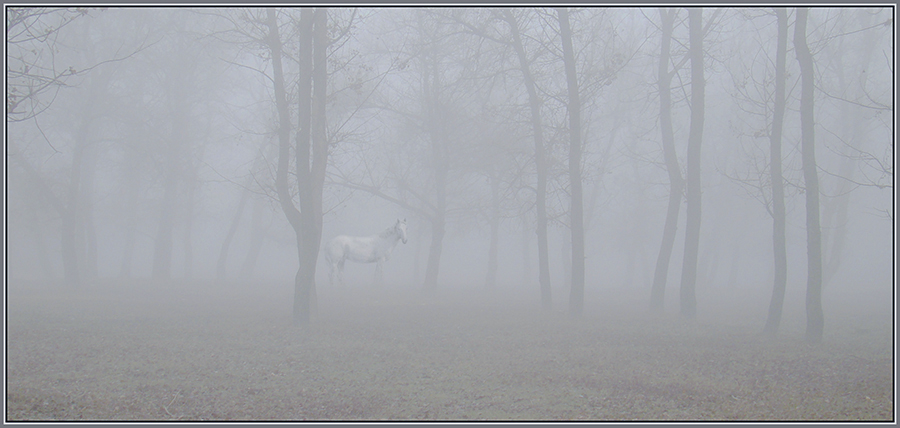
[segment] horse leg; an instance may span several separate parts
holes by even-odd
[[[383,263],[380,259],[376,261],[376,265],[375,278],[376,285],[382,285],[383,283]]]

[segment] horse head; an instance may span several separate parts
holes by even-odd
[[[394,229],[395,233],[399,236],[403,243],[406,244],[408,239],[407,236],[407,224],[406,219],[400,220],[398,219],[396,225],[395,223]]]

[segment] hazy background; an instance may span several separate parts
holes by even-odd
[[[204,284],[211,294],[219,283],[259,289],[291,287],[298,264],[294,234],[277,202],[273,184],[277,156],[276,119],[269,52],[262,46],[264,9],[112,8],[44,11],[25,24],[7,28],[6,275],[8,289],[65,288],[62,241],[73,238],[84,290],[98,283],[150,287],[157,283]],[[421,292],[432,229],[414,192],[427,195],[433,174],[422,109],[422,51],[441,58],[449,165],[446,228],[437,287],[446,291],[485,288],[490,241],[491,173],[499,179],[500,200],[496,287],[539,302],[534,203],[534,150],[525,91],[512,49],[490,38],[502,36],[503,23],[490,19],[490,9],[332,8],[330,20],[328,128],[330,151],[324,194],[323,243],[338,234],[373,235],[407,218],[409,243],[398,244],[384,269],[384,287]],[[603,301],[622,301],[645,311],[665,220],[668,186],[659,135],[656,77],[660,41],[656,8],[573,9],[571,17],[582,87],[584,135],[585,273],[586,313],[601,310]],[[817,8],[810,10],[809,38],[816,64],[816,139],[821,189],[825,313],[854,299],[865,308],[889,305],[893,297],[893,30],[891,9]],[[727,8],[718,13],[704,41],[706,60],[706,113],[702,147],[702,217],[698,266],[698,316],[715,311],[706,300],[715,296],[759,316],[744,323],[763,323],[773,285],[772,220],[759,196],[767,194],[768,135],[776,18],[766,9]],[[548,180],[549,258],[554,308],[565,308],[569,292],[568,190],[565,85],[552,10],[516,10],[542,99],[542,118],[550,165]],[[789,37],[787,103],[783,149],[786,181],[788,278],[785,317],[802,317],[806,277],[806,238],[799,141],[799,70]],[[689,123],[689,66],[673,77],[673,114],[676,148],[683,169]],[[291,41],[293,10],[280,10],[288,93],[296,99],[296,43]],[[667,311],[677,307],[685,216],[680,216],[666,294]],[[372,288],[375,265],[347,263],[344,276],[347,288]],[[681,59],[687,43],[687,12],[676,16],[672,58]],[[316,287],[328,288],[328,268],[320,255]],[[169,247],[169,256],[158,256],[160,246]],[[166,257],[171,265],[153,274]],[[425,29],[444,36],[423,37]],[[704,23],[716,9],[705,9]]]

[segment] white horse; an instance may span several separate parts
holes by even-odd
[[[339,283],[343,285],[342,273],[345,260],[349,260],[360,263],[376,263],[376,283],[381,283],[383,263],[389,259],[392,251],[399,240],[407,244],[407,224],[405,218],[402,222],[398,219],[395,225],[378,234],[365,237],[356,237],[344,235],[337,236],[329,241],[324,248],[326,258],[331,268],[329,277],[330,283],[334,285],[336,275]]]

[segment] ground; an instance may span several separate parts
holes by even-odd
[[[119,283],[112,281],[79,290],[11,283],[7,295],[7,421],[333,420],[354,421],[378,420],[683,421],[780,420],[892,421],[894,416],[893,326],[890,313],[880,322],[854,323],[852,315],[830,314],[825,341],[816,345],[804,343],[801,331],[784,333],[773,339],[758,335],[762,321],[746,322],[684,321],[673,315],[650,317],[643,309],[587,311],[581,318],[571,318],[563,309],[541,312],[534,293],[474,290],[466,293],[438,292],[426,295],[413,288],[360,286],[335,289],[320,285],[318,314],[309,328],[291,326],[291,288],[244,284],[179,284]]]

